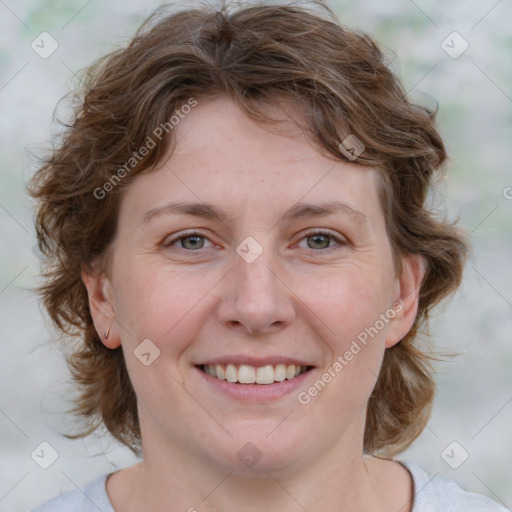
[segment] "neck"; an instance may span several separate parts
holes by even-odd
[[[120,507],[120,510],[141,511],[150,509],[156,512],[164,511],[169,512],[169,504],[173,504],[173,510],[179,510],[209,512],[233,512],[241,510],[249,512],[260,512],[264,510],[279,510],[283,512],[294,512],[301,510],[316,512],[331,510],[381,512],[379,496],[374,493],[375,489],[366,458],[360,457],[349,465],[339,462],[337,467],[329,469],[321,464],[307,468],[301,472],[284,476],[268,471],[247,475],[225,472],[219,470],[211,472],[202,470],[192,473],[175,468],[164,474],[155,472],[150,464],[142,463],[136,467],[132,477],[133,484],[133,494],[128,501],[129,507]]]
[[[346,440],[341,439],[326,452],[307,459],[298,459],[285,469],[268,469],[243,471],[220,467],[215,461],[206,460],[199,454],[193,454],[190,449],[174,446],[165,453],[155,447],[170,445],[156,442],[144,447],[144,460],[139,464],[115,474],[109,481],[108,490],[115,509],[133,512],[151,510],[155,512],[174,510],[209,512],[233,512],[241,510],[248,512],[259,512],[266,510],[322,512],[326,510],[353,512],[383,512],[390,509],[390,487],[397,494],[396,481],[390,475],[384,476],[389,466],[382,472],[384,462],[362,455],[362,438],[358,444],[353,437]],[[396,501],[405,505],[399,492]]]

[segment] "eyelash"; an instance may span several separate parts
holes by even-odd
[[[337,236],[330,231],[322,229],[318,229],[304,234],[301,240],[318,235],[326,236],[332,240],[338,243],[339,246],[345,246],[349,243],[347,241]],[[191,237],[198,237],[210,240],[206,236],[199,232],[195,231],[182,233],[179,237],[173,238],[161,245],[165,248],[168,248],[182,240]],[[340,247],[335,246],[322,249],[310,249],[311,251],[318,252],[329,253],[334,250],[339,249]],[[182,248],[178,249],[190,253],[198,252],[199,254],[200,250],[190,250]]]

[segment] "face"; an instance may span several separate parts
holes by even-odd
[[[384,351],[399,341],[410,329],[416,313],[420,265],[412,256],[403,260],[403,273],[397,276],[378,194],[379,179],[375,170],[350,163],[336,162],[320,155],[296,123],[289,120],[270,130],[250,120],[229,98],[201,102],[173,129],[178,141],[174,153],[158,169],[138,177],[125,191],[120,210],[109,275],[84,276],[99,337],[112,324],[111,334],[105,342],[111,348],[121,344],[138,402],[145,458],[166,452],[182,461],[194,460],[235,471],[247,471],[261,455],[253,470],[285,471],[331,457],[350,446],[355,455],[361,452],[367,402],[376,381]]]

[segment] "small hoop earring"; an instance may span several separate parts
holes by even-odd
[[[113,324],[111,324],[105,333],[104,337],[106,338],[104,339],[108,339],[110,333],[111,325]]]

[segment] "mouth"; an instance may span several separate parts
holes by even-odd
[[[195,366],[201,371],[217,380],[226,381],[233,384],[248,385],[254,384],[259,385],[267,385],[279,383],[284,381],[293,380],[313,369],[313,366],[303,366],[292,364],[279,364],[273,365],[269,364],[262,366],[252,366],[245,364],[204,364]]]

